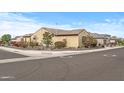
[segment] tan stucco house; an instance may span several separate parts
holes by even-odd
[[[29,43],[32,42],[31,37],[33,34],[34,33],[29,33],[31,34],[26,34],[23,36],[23,40],[25,43]]]
[[[97,46],[115,46],[117,44],[117,40],[116,39],[111,37],[111,35],[105,34],[92,33],[92,35],[97,41]]]
[[[112,36],[105,34],[101,34],[95,33],[91,33],[93,37],[97,40],[97,46],[105,46],[109,44],[110,42],[110,37]]]
[[[46,31],[47,32],[54,34],[54,37],[52,38],[53,44],[58,41],[61,41],[66,40],[67,44],[66,43],[66,47],[72,47],[76,48],[84,46],[82,44],[82,37],[85,36],[90,35],[89,32],[88,32],[84,29],[79,29],[69,30],[57,29],[51,28],[43,27],[41,28],[34,33],[32,35],[28,36],[28,40],[26,37],[27,40],[32,42],[36,42],[40,44],[41,44],[43,39],[43,35]]]

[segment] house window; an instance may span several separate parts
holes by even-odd
[[[33,40],[36,40],[36,36],[35,37],[34,35]]]

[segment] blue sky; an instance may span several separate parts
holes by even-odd
[[[0,31],[0,35],[8,33],[13,35],[11,36],[21,35],[34,32],[40,28],[45,26],[46,27],[58,28],[65,29],[72,29],[83,28],[90,32],[99,33],[103,33],[108,34],[115,35],[119,37],[124,37],[124,13],[122,12],[32,12],[34,13],[28,12],[23,13],[17,12],[19,13],[0,13],[0,27],[1,25]]]

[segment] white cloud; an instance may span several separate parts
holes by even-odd
[[[105,19],[106,22],[110,23],[112,21],[109,19]]]
[[[124,24],[124,18],[122,18],[121,20],[120,18],[119,24]]]
[[[122,37],[124,37],[124,21],[123,23],[122,19],[118,20],[114,19],[116,20],[112,20],[109,19],[105,20],[105,22],[103,22],[92,24],[88,24],[86,27],[89,31],[97,33],[104,33],[117,36]]]
[[[37,21],[24,16],[20,13],[0,13],[0,36],[7,33],[7,34],[11,34],[12,36],[23,35],[29,33],[35,32],[38,29],[45,26],[46,27],[60,28],[65,29],[83,28],[84,28],[91,32],[102,33],[104,33],[118,36],[123,37],[124,37],[124,18],[119,19],[121,20],[113,19],[105,19],[105,21],[104,22],[92,23],[87,23],[83,24],[82,22],[74,22],[71,24],[58,25],[46,24]]]
[[[0,36],[4,34],[11,34],[12,36],[23,35],[25,34],[34,32],[38,29],[45,26],[49,27],[62,28],[67,29],[71,29],[71,25],[66,24],[64,25],[53,25],[45,24],[41,22],[37,22],[37,21],[23,16],[22,14],[18,13],[0,13]]]
[[[32,33],[30,32],[34,31],[40,27],[40,24],[37,24],[34,20],[30,19],[27,18],[22,16],[21,14],[7,13],[0,13],[0,35],[7,34],[11,34],[13,36],[26,34],[24,33]]]

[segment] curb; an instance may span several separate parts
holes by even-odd
[[[24,58],[18,58],[6,59],[0,60],[0,64],[3,63],[10,63],[15,62],[26,61],[30,60],[43,59],[51,58],[58,57],[63,58],[67,56],[71,56],[80,54],[84,54],[96,52],[105,51],[115,49],[124,48],[124,46],[122,47],[107,48],[101,49],[89,50],[85,51],[87,50],[83,51],[66,51],[66,54],[63,50],[63,53],[56,51],[58,52],[53,51],[53,53],[51,50],[51,53],[46,53],[48,52],[47,50],[45,54],[47,55],[42,56],[44,55],[36,56],[31,56]],[[4,47],[2,49],[0,46],[0,49],[11,52],[9,50],[11,49],[7,50],[9,49]],[[27,54],[23,54],[25,52],[24,50],[23,53],[19,53],[19,51],[16,52],[19,54],[20,54],[26,55],[27,57]],[[12,49],[13,50],[15,50],[12,52],[16,53],[14,51],[16,50]],[[28,52],[27,50],[26,52]]]
[[[64,55],[69,55],[82,54],[96,52],[104,51],[109,50],[115,49],[124,48],[124,46],[120,46],[122,47],[111,47],[113,48],[110,47],[99,49],[88,50],[74,51],[37,51],[33,50],[35,51],[31,50],[22,50],[11,48],[4,47],[0,47],[0,49],[6,51],[15,53],[27,56],[39,56],[40,58],[41,55],[44,56],[56,55],[55,56],[61,55],[59,56]]]

